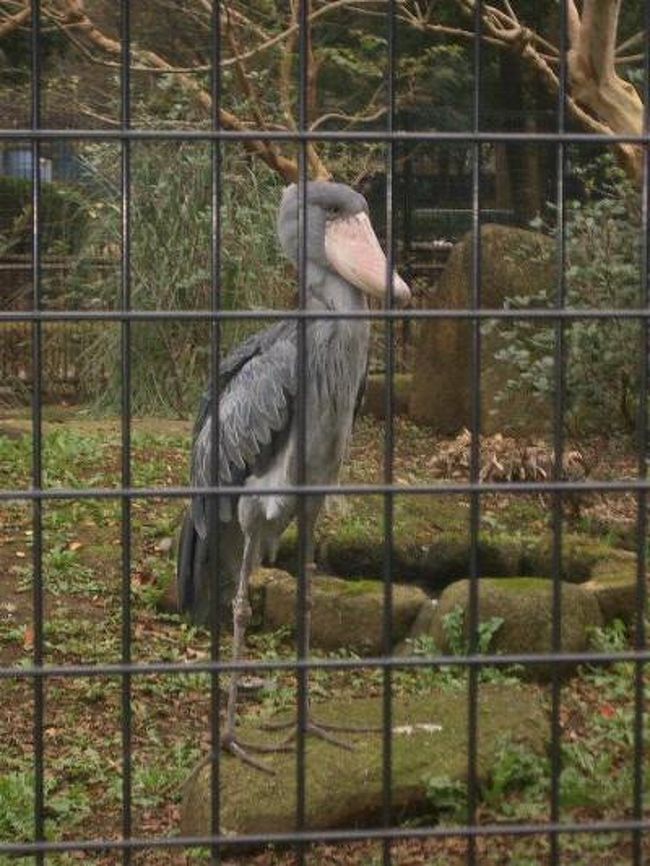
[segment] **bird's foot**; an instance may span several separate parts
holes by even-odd
[[[334,732],[355,734],[366,733],[381,733],[381,727],[368,727],[336,724],[316,721],[309,714],[305,724],[305,733],[309,736],[313,736],[349,751],[354,751],[354,745],[336,736]],[[293,720],[281,722],[269,722],[261,725],[262,729],[273,731],[292,730],[283,742],[287,746],[297,739],[297,722]]]
[[[257,758],[254,753],[261,754],[268,754],[280,752],[288,752],[292,751],[292,747],[284,742],[274,745],[257,744],[243,741],[233,734],[227,732],[222,735],[221,742],[221,749],[229,753],[243,762],[256,769],[270,775],[275,775],[275,770],[267,764]]]

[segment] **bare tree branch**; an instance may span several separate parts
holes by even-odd
[[[568,53],[568,65],[572,94],[575,100],[604,121],[610,133],[629,134],[641,134],[643,127],[644,106],[638,93],[631,83],[621,78],[616,71],[616,40],[621,0],[584,0],[578,40]],[[642,152],[640,148],[630,145],[618,145],[631,172],[639,181],[642,171]]]
[[[226,13],[225,17],[226,23],[226,35],[233,54],[238,60],[236,67],[236,71],[241,88],[244,93],[247,97],[256,120],[260,129],[264,129],[266,125],[261,109],[259,95],[252,79],[248,73],[245,65],[245,61],[239,59],[239,48],[234,30],[231,23],[230,16],[230,6],[224,2]],[[270,149],[275,150],[275,146],[269,142],[268,145]]]
[[[229,58],[223,61],[223,66],[231,66],[239,60],[248,60],[276,45],[297,34],[299,27],[297,20],[292,20],[292,24],[288,28],[259,45],[245,52],[237,58]],[[323,16],[328,15],[340,8],[358,6],[362,4],[385,5],[385,0],[332,0],[310,14],[307,19],[309,24]]]
[[[567,0],[566,15],[569,42],[572,47],[578,44],[581,26],[580,17],[574,0]]]
[[[616,50],[617,55],[637,45],[643,45],[645,38],[645,31],[639,31],[620,44],[619,45]]]
[[[31,13],[31,3],[28,2],[25,7],[14,14],[6,17],[0,20],[0,38],[7,36],[29,20]]]
[[[79,32],[103,51],[114,56],[121,56],[121,44],[104,33],[95,25],[85,12],[83,0],[65,0],[68,22],[74,24]],[[298,175],[297,161],[285,157],[268,147],[268,143],[261,140],[246,140],[243,144],[248,151],[262,160],[288,182],[295,181]],[[211,117],[213,109],[211,95],[198,82],[194,77],[181,72],[177,79],[183,88]],[[134,46],[131,52],[141,65],[152,68],[165,69],[172,68],[171,64],[157,53],[140,49]],[[219,121],[224,128],[239,131],[246,129],[246,125],[235,115],[221,108],[219,112]]]
[[[616,40],[621,0],[584,0],[581,17],[574,0],[568,0],[568,23],[571,48],[567,55],[571,93],[566,99],[566,106],[574,118],[587,130],[603,134],[639,134],[643,127],[643,104],[635,88],[616,74]],[[532,67],[551,92],[558,94],[560,86],[559,77],[552,67],[555,62],[544,49],[550,44],[521,24],[509,1],[505,11],[485,2],[480,6],[485,38],[500,48],[514,52]],[[629,174],[639,183],[642,176],[642,150],[635,145],[616,143],[616,147]],[[418,18],[411,13],[415,26],[428,32],[447,35],[462,35],[445,33],[440,27]],[[476,0],[457,0],[459,7],[467,14],[473,17]]]
[[[329,120],[338,119],[345,121],[348,125],[352,125],[356,123],[365,123],[373,121],[386,114],[388,109],[383,105],[374,112],[370,114],[362,114],[350,115],[343,112],[330,112],[321,116],[310,125],[310,130],[315,130]]]

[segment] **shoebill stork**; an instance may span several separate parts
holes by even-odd
[[[221,362],[219,388],[219,479],[222,484],[263,488],[289,488],[297,482],[299,439],[296,406],[298,387],[298,341],[296,320],[282,321],[244,341]],[[196,624],[209,622],[210,584],[218,581],[222,602],[233,604],[233,660],[241,659],[251,610],[248,598],[249,576],[263,558],[273,560],[281,535],[298,511],[297,497],[289,492],[219,497],[219,559],[217,573],[211,573],[208,566],[207,497],[195,496],[186,514],[180,540],[177,575],[179,605]],[[313,311],[366,311],[368,297],[385,298],[387,290],[387,263],[369,219],[366,199],[346,185],[330,182],[308,182],[306,192],[306,306]],[[364,386],[369,344],[369,322],[363,318],[315,319],[306,320],[304,381],[305,419],[304,461],[307,485],[330,485],[336,482],[351,434],[355,413]],[[211,405],[208,393],[203,398],[195,428],[192,461],[192,485],[208,486],[211,478],[212,430]],[[298,214],[302,201],[295,184],[283,193],[277,221],[278,238],[286,256],[297,265],[300,245]],[[268,769],[249,752],[266,750],[243,743],[236,737],[235,714],[239,675],[232,673],[222,747],[256,767]],[[314,528],[324,497],[306,497],[305,514],[307,585],[314,560]],[[390,286],[394,301],[404,303],[411,297],[407,284],[394,272]],[[309,718],[307,731],[340,743]],[[312,603],[306,586],[307,617]]]

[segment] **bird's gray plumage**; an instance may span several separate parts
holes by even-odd
[[[263,556],[274,558],[281,534],[295,515],[299,459],[304,455],[305,482],[311,486],[335,484],[349,439],[366,372],[369,340],[369,322],[360,317],[281,322],[242,343],[220,364],[218,433],[218,450],[213,447],[214,427],[210,391],[203,397],[196,425],[192,457],[192,484],[207,487],[216,474],[222,484],[256,488],[256,493],[219,497],[219,509],[212,519],[206,496],[196,495],[183,524],[178,563],[179,605],[197,622],[207,622],[218,594],[223,618],[232,599],[233,615],[233,661],[242,659],[246,630],[251,614],[248,592],[250,574]],[[285,190],[278,216],[278,235],[285,255],[296,264],[302,233],[298,211],[306,208],[305,253],[305,294],[307,307],[316,311],[362,311],[367,309],[366,295],[385,298],[387,281],[394,298],[405,300],[411,293],[397,273],[388,278],[385,256],[371,226],[364,198],[345,185],[316,182],[307,185],[304,200],[294,185]],[[265,747],[241,741],[236,732],[236,709],[239,675],[235,670],[230,677],[225,723],[221,735],[221,747],[261,770],[271,771],[251,754]],[[314,559],[313,534],[323,497],[311,495],[305,499],[305,646],[309,645],[311,596],[309,575]],[[340,745],[328,729],[308,716],[305,731]],[[217,531],[218,563],[209,563],[208,536]],[[304,440],[298,428],[297,398],[300,384],[301,403],[304,407]],[[211,465],[216,449],[219,455],[218,468]]]
[[[221,484],[276,488],[293,486],[297,480],[298,438],[296,404],[298,385],[298,325],[294,320],[281,322],[245,340],[221,362],[219,388],[219,480]],[[308,320],[305,327],[305,467],[307,484],[333,484],[337,481],[366,374],[369,338],[369,322],[359,319]],[[184,521],[178,560],[179,605],[198,623],[209,620],[208,597],[209,583],[218,579],[224,616],[235,591],[245,535],[255,539],[255,560],[275,556],[280,536],[295,515],[296,497],[290,493],[219,498],[219,573],[211,575],[207,556],[207,497],[195,497]],[[316,182],[307,185],[306,278],[307,307],[316,310],[366,310],[366,295],[335,271],[328,262],[325,241],[326,230],[333,220],[345,220],[368,211],[364,198],[343,184]],[[192,485],[210,485],[213,429],[209,388],[202,400],[195,428],[192,458]],[[302,203],[294,185],[285,190],[277,221],[280,244],[289,259],[297,263],[300,233],[297,210]],[[313,557],[311,534],[323,497],[310,497],[307,504],[308,556]]]

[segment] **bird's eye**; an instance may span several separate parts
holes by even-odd
[[[341,212],[339,207],[337,206],[331,206],[329,209],[329,215],[333,218],[340,216]]]

